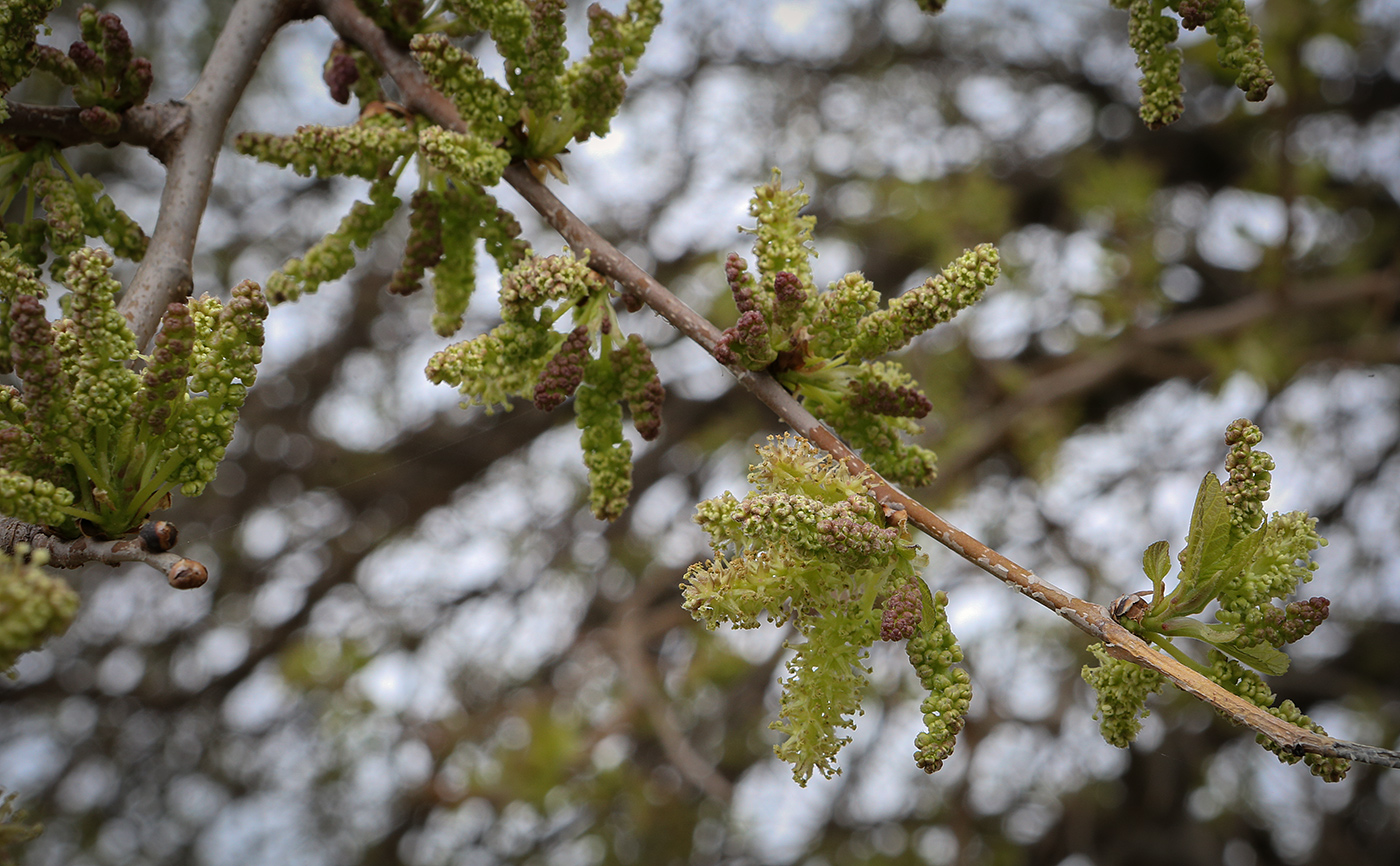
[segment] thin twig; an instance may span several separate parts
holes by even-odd
[[[876,478],[875,497],[891,512],[903,511],[910,522],[955,553],[1104,643],[1112,654],[1161,673],[1181,689],[1214,707],[1229,719],[1262,734],[1295,756],[1310,753],[1400,768],[1400,752],[1341,741],[1291,725],[1235,695],[1154,648],[1118,624],[1104,607],[1078,598],[1048,582],[960,530],[884,480],[767,373],[729,367],[741,383],[795,431],[843,462],[853,473]],[[690,308],[573,213],[523,165],[512,164],[503,177],[568,242],[577,255],[588,255],[591,267],[618,281],[626,292],[638,298],[712,355],[721,330]],[[468,131],[453,105],[434,89],[420,68],[349,0],[320,0],[319,6],[339,34],[367,51],[398,85],[409,108],[456,132]]]
[[[187,116],[185,107],[177,101],[134,106],[120,114],[121,123],[116,132],[106,135],[94,133],[80,122],[79,116],[83,109],[75,106],[46,106],[6,102],[10,117],[0,124],[0,135],[10,136],[21,141],[25,139],[40,139],[52,142],[63,148],[95,143],[108,145],[127,144],[144,148],[162,162],[166,162]]]
[[[706,760],[686,737],[669,701],[658,684],[642,643],[644,629],[640,610],[629,608],[623,612],[610,642],[620,668],[624,685],[646,714],[669,761],[684,778],[701,791],[720,802],[728,803],[732,797],[734,785]]]
[[[118,306],[142,348],[153,338],[166,307],[189,296],[193,290],[192,261],[199,226],[208,202],[215,165],[230,118],[271,39],[283,25],[308,13],[304,0],[238,0],[231,12],[194,87],[184,100],[186,115],[181,136],[170,150],[167,175],[156,225],[146,254]]]
[[[208,569],[200,563],[168,551],[174,544],[174,528],[162,521],[147,526],[161,526],[162,530],[156,533],[148,532],[146,527],[137,535],[115,540],[101,540],[85,537],[66,539],[49,533],[43,528],[8,517],[0,517],[0,552],[13,556],[17,545],[26,545],[29,552],[44,550],[49,554],[48,565],[59,568],[76,568],[91,562],[101,562],[111,565],[127,562],[142,562],[165,574],[171,586],[178,589],[192,589],[203,585],[208,579]]]

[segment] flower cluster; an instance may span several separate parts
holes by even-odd
[[[1165,14],[1168,9],[1179,14],[1181,25],[1190,31],[1202,26],[1218,42],[1217,62],[1223,67],[1237,72],[1236,85],[1250,101],[1262,101],[1275,80],[1264,59],[1258,29],[1248,17],[1244,0],[1110,0],[1112,5],[1129,12],[1129,43],[1137,55],[1137,66],[1144,75],[1140,80],[1141,97],[1140,116],[1149,129],[1157,129],[1176,121],[1182,114],[1181,52],[1173,46],[1178,34],[1178,20]]]
[[[509,268],[523,258],[527,246],[516,238],[521,229],[512,216],[501,209],[483,187],[496,182],[510,157],[503,150],[481,147],[449,131],[404,119],[388,111],[368,115],[347,127],[304,126],[288,137],[246,132],[234,142],[240,152],[274,164],[292,167],[298,174],[343,175],[371,180],[369,202],[356,202],[339,226],[299,259],[291,259],[268,279],[268,295],[273,304],[294,299],[346,274],[356,264],[352,247],[366,248],[392,218],[402,203],[395,193],[396,181],[411,159],[420,158],[424,185],[410,199],[410,237],[404,256],[388,287],[393,294],[409,294],[421,288],[426,271],[433,271],[435,307],[433,329],[445,336],[457,331],[475,287],[476,240],[481,239],[501,269]],[[444,234],[454,241],[445,245]]]
[[[748,476],[755,489],[741,501],[728,493],[698,505],[696,521],[710,536],[716,559],[690,567],[682,588],[685,608],[709,629],[726,622],[738,628],[756,628],[763,622],[791,623],[803,637],[787,665],[779,717],[771,726],[787,736],[774,751],[793,766],[794,780],[804,785],[815,770],[828,777],[839,772],[832,760],[848,739],[837,730],[854,726],[866,680],[868,648],[878,639],[908,639],[908,653],[923,686],[932,693],[922,706],[928,728],[916,740],[918,764],[932,773],[949,753],[970,695],[966,672],[950,667],[962,658],[943,614],[946,596],[932,597],[917,572],[926,562],[902,523],[888,525],[865,479],[853,477],[844,466],[799,437],[772,438],[758,449],[760,459]]]
[[[512,159],[524,158],[560,174],[556,156],[572,141],[605,134],[626,90],[623,76],[633,70],[660,16],[660,0],[632,0],[620,16],[595,7],[589,11],[590,51],[566,67],[564,0],[453,0],[436,6],[429,17],[418,0],[375,6],[369,13],[394,38],[408,44],[429,78],[456,106],[467,129],[450,130],[388,108],[378,82],[383,74],[365,53],[340,41],[333,45],[323,73],[333,99],[346,103],[352,93],[361,101],[362,119],[348,127],[306,126],[288,137],[246,132],[235,141],[239,152],[307,174],[352,176],[371,181],[369,202],[357,202],[342,223],[302,258],[291,260],[268,280],[268,297],[275,303],[296,298],[344,275],[354,264],[353,247],[366,248],[400,208],[394,189],[410,160],[417,160],[420,186],[411,199],[409,245],[388,289],[399,295],[416,291],[431,270],[436,308],[432,327],[444,337],[457,332],[474,289],[476,242],[482,239],[502,272],[518,264],[527,252],[514,217],[501,209],[485,189],[497,183]],[[505,85],[484,74],[475,59],[449,39],[481,31],[488,33],[505,62]]]
[[[769,371],[817,417],[829,423],[880,472],[898,483],[927,485],[935,475],[935,454],[902,438],[923,432],[917,422],[931,411],[931,403],[899,363],[871,360],[908,345],[916,336],[954,317],[962,309],[976,302],[999,274],[999,254],[994,247],[984,244],[966,252],[937,275],[880,308],[880,293],[861,274],[850,274],[819,292],[812,281],[810,264],[813,217],[799,215],[808,198],[800,189],[783,189],[776,170],[772,182],[758,187],[749,209],[756,219],[754,251],[758,274],[749,273],[747,261],[732,253],[725,263],[725,274],[739,314],[737,322],[723,333],[714,356],[724,364]]]
[[[1265,710],[1285,722],[1323,735],[1327,732],[1299,709],[1291,700],[1286,700],[1274,707],[1276,696],[1257,673],[1218,653],[1211,653],[1210,678],[1229,691]],[[1328,782],[1336,782],[1344,778],[1350,767],[1348,760],[1311,754],[1300,756],[1285,750],[1260,733],[1255,739],[1259,744],[1275,754],[1282,763],[1293,764],[1302,759],[1313,774]]]
[[[923,608],[922,599],[917,587],[912,581],[895,588],[886,600],[882,609],[880,634],[881,640],[888,641],[905,640],[914,635],[923,618]]]
[[[8,247],[8,254],[33,267],[40,267],[48,257],[45,245],[54,255],[49,272],[57,280],[68,270],[69,256],[84,245],[88,238],[100,237],[122,258],[139,261],[144,255],[148,240],[140,226],[129,216],[117,208],[111,198],[102,192],[102,184],[90,175],[78,175],[55,147],[45,144],[22,151],[0,140],[0,196],[5,206],[27,190],[30,205],[23,220],[3,225],[3,238]],[[33,206],[35,201],[43,207],[44,218],[36,217]]]
[[[510,408],[512,398],[529,399],[548,412],[576,394],[576,423],[581,430],[584,459],[589,471],[591,508],[600,519],[615,519],[625,508],[631,489],[631,443],[623,436],[621,403],[627,403],[637,432],[648,441],[658,436],[664,392],[647,345],[634,334],[623,339],[611,304],[612,282],[589,268],[586,261],[565,255],[529,258],[503,274],[500,295],[503,323],[488,333],[450,346],[432,357],[426,371],[431,382],[456,386],[466,399],[463,405]],[[566,333],[555,328],[568,314],[573,327]]]
[[[1118,748],[1127,748],[1136,737],[1141,728],[1141,719],[1149,714],[1145,707],[1146,697],[1160,690],[1165,681],[1161,674],[1126,660],[1113,658],[1102,644],[1096,643],[1087,648],[1098,661],[1097,667],[1083,666],[1082,676],[1096,692],[1095,718],[1099,721],[1100,731],[1106,742]]]
[[[555,156],[572,140],[583,141],[592,135],[605,135],[626,91],[625,75],[632,73],[661,15],[661,0],[630,0],[621,16],[594,5],[588,9],[589,53],[570,65],[565,62],[565,0],[457,0],[446,4],[458,17],[446,26],[447,33],[415,36],[411,48],[436,85],[452,99],[476,135],[491,143],[501,138],[512,155],[539,160]],[[476,65],[448,42],[447,37],[486,30],[505,63],[505,86],[491,82]]]
[[[1273,603],[1293,595],[1317,567],[1310,554],[1326,542],[1316,533],[1316,520],[1301,512],[1264,516],[1262,504],[1268,498],[1273,460],[1268,454],[1253,450],[1262,438],[1259,429],[1245,418],[1231,423],[1227,431],[1229,482],[1224,485],[1208,472],[1198,491],[1175,588],[1167,593],[1165,579],[1171,568],[1167,541],[1156,542],[1144,552],[1143,567],[1153,589],[1124,598],[1132,602],[1114,610],[1122,625],[1157,644],[1187,666],[1281,718],[1322,732],[1288,702],[1273,708],[1274,697],[1257,674],[1283,675],[1290,663],[1280,647],[1310,634],[1328,616],[1328,599],[1316,597],[1279,606]],[[1130,663],[1111,659],[1099,644],[1090,649],[1101,662],[1099,668],[1084,668],[1084,678],[1098,691],[1101,728],[1108,742],[1125,747],[1138,730],[1137,718],[1147,694],[1161,685],[1155,677],[1129,672]],[[1172,643],[1177,636],[1199,640],[1211,646],[1209,666],[1198,663]],[[1344,761],[1310,760],[1313,772],[1333,781],[1345,772]],[[1213,603],[1218,605],[1213,624],[1192,618]],[[1280,755],[1283,760],[1297,760],[1296,756]]]
[[[83,110],[79,115],[80,121],[94,133],[106,135],[115,133],[120,126],[120,112],[144,102],[151,89],[153,77],[150,60],[134,56],[130,36],[115,13],[97,11],[92,5],[85,5],[79,9],[78,18],[82,40],[72,43],[65,59],[48,54],[52,62],[45,67],[66,83],[73,85],[73,99]]]
[[[71,622],[77,610],[79,598],[67,583],[41,567],[49,560],[47,550],[29,551],[26,545],[17,545],[13,556],[0,554],[0,673],[8,671],[21,654],[35,648],[48,638],[62,634]]]
[[[918,767],[928,773],[936,772],[953,752],[956,737],[962,728],[971,702],[972,693],[969,675],[965,669],[953,666],[964,658],[946,618],[947,594],[940,590],[932,596],[922,628],[906,642],[906,651],[923,687],[929,694],[922,702],[920,707],[926,730],[916,735],[914,759]],[[921,592],[927,597],[927,588],[920,582]]]
[[[3,226],[3,237],[12,255],[37,268],[47,257],[45,245],[55,254],[50,273],[59,280],[68,268],[68,256],[93,237],[103,238],[120,257],[137,260],[143,256],[148,241],[140,227],[102,192],[102,184],[89,175],[78,175],[52,144],[0,138],[0,211],[5,211],[27,188],[25,216],[18,222]],[[120,113],[144,101],[153,81],[150,61],[134,56],[130,37],[117,16],[85,4],[77,14],[82,38],[72,44],[67,52],[34,42],[35,29],[56,3],[33,2],[7,4],[0,30],[4,47],[0,61],[0,94],[38,67],[72,88],[72,97],[80,108],[79,121],[96,135],[114,135],[121,126]],[[37,218],[35,204],[42,205],[44,219]],[[0,106],[0,120],[8,113]]]
[[[214,476],[261,357],[266,304],[257,285],[247,281],[235,288],[227,305],[207,296],[167,308],[153,354],[140,375],[127,365],[138,357],[135,339],[114,303],[120,286],[108,273],[113,258],[103,250],[81,249],[73,253],[65,276],[69,317],[50,324],[40,301],[43,291],[32,268],[12,256],[0,256],[0,310],[11,325],[0,333],[0,372],[12,372],[23,382],[22,390],[6,389],[0,404],[0,512],[27,522],[50,525],[59,534],[73,538],[82,533],[116,539],[139,526],[151,511],[165,506],[176,486],[189,496],[198,495]]]
[[[52,10],[59,6],[59,0],[27,0],[27,2],[6,2],[5,15],[0,17],[0,97],[29,75],[39,61],[40,48],[36,43],[37,30],[44,22]],[[0,122],[8,117],[8,108],[0,99]]]

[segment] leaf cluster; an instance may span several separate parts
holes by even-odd
[[[844,466],[799,437],[772,438],[758,449],[760,459],[748,476],[755,489],[741,501],[728,493],[699,504],[695,521],[710,535],[715,559],[691,566],[682,585],[685,608],[709,629],[727,623],[738,628],[757,628],[763,621],[792,625],[804,640],[791,645],[779,716],[771,726],[787,736],[774,750],[793,767],[794,780],[804,785],[815,770],[829,777],[839,772],[832,760],[849,738],[837,732],[854,726],[867,676],[868,648],[878,639],[908,639],[908,653],[923,685],[931,694],[922,707],[928,729],[916,739],[916,761],[931,773],[949,752],[971,695],[966,673],[951,666],[962,658],[943,615],[946,596],[932,597],[917,572],[926,564],[903,521],[886,520],[865,479],[853,477]]]
[[[198,495],[212,478],[232,436],[238,412],[256,376],[268,307],[257,284],[244,281],[226,304],[208,296],[167,307],[151,357],[139,356],[134,337],[114,301],[120,286],[108,273],[113,258],[103,250],[81,249],[73,253],[65,277],[67,317],[50,323],[40,300],[46,292],[32,268],[13,255],[0,256],[0,320],[13,324],[0,334],[0,372],[13,373],[23,382],[20,390],[5,385],[0,396],[0,512],[30,523],[46,524],[67,538],[85,534],[116,538],[139,526],[152,510],[166,506],[175,487],[190,497]],[[128,365],[139,358],[147,363],[140,374]]]
[[[1295,722],[1302,715],[1290,704],[1273,708],[1274,697],[1255,672],[1277,676],[1288,672],[1289,660],[1280,648],[1309,634],[1328,616],[1328,599],[1318,597],[1277,606],[1312,578],[1311,552],[1326,543],[1315,530],[1316,519],[1298,511],[1264,518],[1262,503],[1268,499],[1273,459],[1253,447],[1262,439],[1258,426],[1239,418],[1227,430],[1229,482],[1223,486],[1212,472],[1205,475],[1196,497],[1185,547],[1179,554],[1175,588],[1166,590],[1171,567],[1168,542],[1159,540],[1144,551],[1143,569],[1153,589],[1122,597],[1112,612],[1127,628],[1157,644],[1187,666],[1281,718]],[[1099,716],[1104,737],[1114,745],[1127,746],[1139,728],[1137,719],[1147,695],[1161,686],[1160,679],[1126,670],[1131,663],[1110,658],[1100,644],[1090,648],[1100,661],[1099,668],[1084,668],[1084,677],[1099,693]],[[1209,664],[1201,664],[1175,646],[1173,638],[1192,638],[1211,647]],[[1340,778],[1346,767],[1320,758],[1311,763],[1315,774]],[[1215,622],[1206,623],[1194,617],[1216,604]],[[1297,760],[1296,756],[1280,755],[1285,760]]]
[[[724,270],[739,314],[737,323],[725,331],[714,356],[725,364],[770,372],[816,416],[829,423],[881,473],[900,484],[927,485],[935,475],[935,454],[902,438],[923,431],[918,422],[933,408],[927,397],[900,363],[872,359],[906,346],[913,339],[977,301],[999,274],[999,253],[986,243],[966,252],[937,275],[881,307],[881,294],[860,273],[851,273],[820,292],[813,283],[810,264],[814,217],[799,215],[808,200],[801,187],[784,189],[776,169],[771,182],[757,188],[749,210],[756,220],[754,250],[757,274],[737,254],[730,254]]]
[[[503,274],[501,292],[502,323],[487,334],[454,344],[433,356],[425,371],[432,382],[456,386],[466,399],[463,405],[510,409],[512,398],[530,398],[538,408],[549,411],[576,395],[576,422],[581,431],[584,459],[589,473],[591,509],[599,519],[616,519],[625,508],[631,489],[631,444],[622,433],[622,404],[626,402],[638,433],[648,441],[658,436],[664,391],[647,346],[636,334],[623,337],[612,305],[613,284],[568,252],[558,256],[531,257]],[[571,328],[567,333],[558,329],[568,315]]]

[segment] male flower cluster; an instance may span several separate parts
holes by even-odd
[[[409,238],[402,260],[387,289],[394,294],[410,294],[421,288],[427,271],[432,271],[435,303],[433,329],[444,337],[458,330],[475,287],[476,240],[481,239],[502,271],[514,266],[528,249],[518,238],[520,227],[511,215],[501,209],[484,187],[496,183],[509,160],[509,153],[446,130],[386,113],[370,114],[349,127],[304,126],[288,137],[246,132],[234,144],[241,153],[306,174],[355,176],[371,181],[368,202],[356,202],[340,225],[298,259],[291,259],[268,279],[268,296],[275,303],[293,300],[347,274],[356,262],[352,246],[365,250],[396,213],[401,203],[395,192],[397,180],[410,159],[419,159],[424,185],[410,197]]]
[[[499,142],[512,156],[547,160],[562,151],[571,140],[582,142],[592,135],[605,135],[626,91],[625,76],[634,69],[661,15],[661,0],[630,0],[620,16],[593,4],[588,11],[590,44],[588,54],[571,64],[566,64],[565,35],[566,0],[454,0],[443,5],[457,16],[445,25],[446,33],[423,32],[410,44],[421,65],[443,93],[453,100],[475,136],[488,143]],[[447,37],[487,31],[504,61],[505,86],[486,77],[471,57],[452,46]]]
[[[1159,646],[1187,666],[1282,719],[1323,732],[1289,702],[1274,708],[1275,697],[1256,672],[1282,676],[1290,662],[1279,647],[1307,636],[1328,617],[1328,599],[1316,597],[1279,606],[1273,603],[1293,595],[1317,567],[1310,554],[1326,542],[1316,533],[1316,520],[1301,512],[1264,516],[1262,504],[1268,499],[1273,458],[1253,448],[1262,439],[1258,427],[1240,418],[1227,429],[1229,481],[1222,486],[1214,474],[1207,474],[1198,492],[1175,589],[1167,593],[1165,579],[1170,569],[1167,541],[1156,542],[1144,552],[1143,567],[1153,589],[1137,594],[1143,601],[1125,607],[1118,617],[1124,626]],[[1098,716],[1103,734],[1111,744],[1125,747],[1137,732],[1145,697],[1160,686],[1160,678],[1130,670],[1135,665],[1109,657],[1102,645],[1089,648],[1101,663],[1097,668],[1084,667],[1083,676],[1098,692]],[[1173,645],[1177,636],[1199,640],[1211,646],[1208,665],[1202,665]],[[1334,782],[1345,773],[1345,762],[1308,756],[1312,772]],[[1213,624],[1193,618],[1213,603],[1218,605]],[[1296,762],[1297,756],[1280,754],[1281,761]]]
[[[455,105],[467,129],[451,130],[386,109],[378,80],[382,74],[366,54],[341,42],[333,44],[324,75],[333,99],[345,103],[352,92],[362,101],[362,119],[347,127],[306,126],[289,137],[247,132],[235,141],[239,152],[307,174],[354,176],[372,182],[368,202],[356,202],[339,226],[299,259],[292,259],[268,279],[268,297],[275,303],[292,300],[346,274],[355,262],[352,246],[365,250],[401,205],[393,191],[409,160],[416,160],[422,183],[410,202],[410,242],[388,288],[397,295],[417,291],[429,270],[434,275],[434,330],[445,337],[458,331],[475,286],[475,242],[482,239],[502,272],[518,264],[527,252],[518,224],[487,192],[514,158],[524,158],[559,172],[556,156],[571,141],[605,134],[626,90],[623,76],[634,68],[660,16],[660,0],[632,0],[620,16],[595,7],[589,11],[589,54],[566,68],[564,0],[447,0],[425,17],[422,2],[377,5],[370,14],[396,39],[407,42],[429,78]],[[474,58],[448,39],[482,31],[488,33],[505,62],[505,85],[485,75]]]
[[[72,43],[66,54],[58,48],[37,44],[35,38],[37,29],[58,3],[50,0],[5,3],[0,23],[0,96],[7,92],[37,68],[73,87],[73,99],[80,108],[79,121],[98,135],[112,135],[120,128],[120,112],[145,101],[153,82],[150,60],[134,56],[129,34],[116,15],[86,4],[77,11],[81,39]],[[9,115],[7,109],[0,104],[0,121]]]
[[[153,354],[141,375],[127,365],[138,356],[134,337],[114,304],[120,286],[108,273],[113,258],[103,250],[81,249],[73,253],[66,275],[69,317],[50,324],[39,299],[43,291],[32,268],[12,256],[0,256],[0,308],[11,326],[0,330],[0,372],[13,372],[22,382],[22,390],[7,389],[0,401],[0,512],[30,523],[43,524],[68,537],[86,534],[117,539],[140,525],[151,511],[166,506],[175,487],[194,497],[214,477],[261,357],[266,304],[257,285],[248,281],[235,288],[227,305],[207,296],[167,308]]]
[[[432,356],[426,371],[431,382],[454,385],[465,396],[464,406],[483,405],[490,411],[499,406],[509,409],[512,398],[531,399],[538,408],[549,411],[576,395],[575,411],[589,476],[591,509],[601,519],[615,519],[625,508],[631,489],[631,444],[622,434],[622,404],[626,402],[638,433],[648,441],[658,436],[664,391],[647,346],[636,334],[622,339],[611,304],[612,283],[569,253],[557,256],[531,257],[503,273],[500,294],[503,323],[488,333],[453,345]],[[566,335],[554,326],[570,315],[572,327]]]
[[[20,655],[36,647],[48,638],[62,634],[71,622],[77,610],[79,598],[66,582],[41,567],[48,561],[48,551],[29,551],[26,545],[18,545],[13,556],[0,554],[0,675],[9,670]]]
[[[931,692],[923,707],[927,729],[916,738],[916,761],[931,773],[950,752],[970,695],[966,673],[950,666],[962,658],[943,613],[946,596],[931,597],[917,572],[926,562],[902,525],[887,525],[865,479],[852,477],[843,465],[799,437],[769,438],[748,478],[756,488],[741,501],[728,493],[699,504],[695,520],[710,536],[716,559],[690,567],[682,587],[685,608],[709,629],[726,622],[738,628],[757,628],[762,622],[791,623],[803,637],[787,666],[778,718],[771,727],[787,735],[774,751],[793,766],[794,780],[804,785],[815,770],[828,777],[838,772],[833,757],[850,738],[838,735],[838,729],[854,727],[866,681],[868,648],[877,640],[908,639],[907,650],[923,686]]]
[[[931,403],[899,363],[871,360],[904,347],[918,335],[954,317],[962,309],[976,302],[999,274],[999,254],[993,246],[981,245],[964,253],[939,274],[880,308],[880,294],[861,274],[849,274],[820,293],[812,282],[810,264],[813,218],[799,215],[808,198],[800,189],[783,189],[776,170],[772,182],[758,187],[749,209],[756,219],[754,251],[758,275],[750,274],[747,261],[732,253],[725,263],[725,274],[739,315],[736,324],[725,330],[715,350],[716,359],[728,365],[769,371],[818,417],[834,426],[880,472],[900,484],[928,484],[935,475],[935,454],[902,438],[923,432],[917,422],[931,411]]]
[[[1173,46],[1178,34],[1178,21],[1164,13],[1169,10],[1179,13],[1181,25],[1190,31],[1203,26],[1218,44],[1217,61],[1222,67],[1237,71],[1236,84],[1249,101],[1263,101],[1275,78],[1264,60],[1258,27],[1248,17],[1244,0],[1110,0],[1111,5],[1129,12],[1129,43],[1137,55],[1137,65],[1143,75],[1139,82],[1141,91],[1140,117],[1149,128],[1157,129],[1179,120],[1183,109],[1181,76],[1182,54]]]
[[[146,100],[153,79],[149,60],[134,56],[130,37],[117,16],[85,5],[78,12],[81,39],[72,43],[68,52],[34,42],[35,29],[56,3],[7,3],[0,27],[0,94],[38,68],[72,87],[72,97],[80,108],[79,121],[96,135],[113,135],[121,128],[121,112]],[[32,205],[23,221],[4,225],[2,235],[11,255],[36,268],[46,260],[45,244],[54,254],[50,274],[59,281],[69,267],[69,256],[93,237],[102,237],[119,257],[140,260],[148,242],[140,227],[102,192],[102,184],[90,175],[79,176],[52,144],[27,142],[23,146],[8,137],[0,141],[0,201],[14,201],[27,187],[29,198],[43,207],[44,219],[34,218]],[[0,120],[7,112],[0,106]]]
[[[964,659],[946,617],[947,594],[940,590],[932,595],[924,624],[906,643],[906,651],[923,687],[929,694],[921,703],[920,709],[926,729],[915,737],[915,763],[927,773],[937,772],[953,751],[956,737],[962,728],[971,702],[972,692],[967,670],[954,665]],[[926,587],[920,591],[927,595]]]
[[[54,278],[61,280],[69,265],[69,256],[83,246],[88,238],[101,237],[119,257],[139,261],[144,255],[148,240],[139,225],[115,205],[98,180],[90,175],[78,175],[54,146],[43,144],[22,152],[9,143],[0,141],[0,196],[11,200],[27,188],[43,207],[44,217],[3,225],[3,237],[9,248],[7,253],[37,269],[48,257],[45,246],[55,255],[49,269]]]

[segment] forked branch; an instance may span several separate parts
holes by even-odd
[[[963,558],[1050,610],[1106,645],[1113,654],[1160,673],[1184,691],[1213,706],[1226,717],[1261,734],[1293,755],[1314,754],[1400,768],[1400,752],[1342,741],[1291,725],[1229,692],[1150,645],[1118,624],[1103,606],[1082,600],[1042,579],[946,521],[881,478],[874,495],[895,519],[905,519]],[[578,256],[587,253],[590,266],[618,282],[626,292],[646,304],[712,355],[722,334],[718,328],[689,307],[568,209],[524,164],[512,164],[503,176],[570,245]],[[401,90],[405,106],[451,131],[468,131],[452,103],[436,91],[411,57],[393,44],[352,0],[320,0],[319,8],[342,37],[359,45],[390,75]],[[843,462],[853,474],[879,477],[842,441],[814,417],[769,374],[731,367],[741,384],[779,416],[792,429]]]

